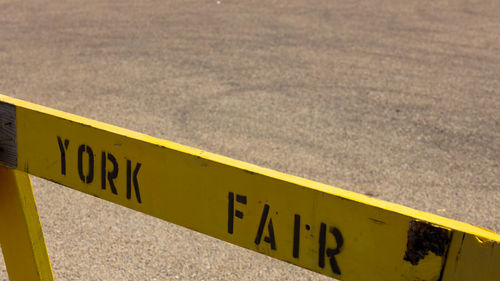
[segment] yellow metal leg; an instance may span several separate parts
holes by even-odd
[[[0,166],[0,242],[10,281],[41,280],[53,280],[53,276],[40,222],[30,181],[28,174]]]

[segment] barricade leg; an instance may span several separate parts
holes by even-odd
[[[23,172],[12,170],[0,165],[0,242],[8,274],[11,281],[38,280],[53,280],[53,276],[40,222],[30,181],[29,175]]]

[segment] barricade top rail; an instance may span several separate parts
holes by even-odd
[[[500,260],[500,235],[486,229],[309,180],[289,175],[125,129],[6,96],[0,94],[0,164],[39,177],[100,198],[258,252],[342,280],[500,280],[500,267],[495,266]]]

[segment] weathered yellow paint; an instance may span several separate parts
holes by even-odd
[[[464,233],[469,236],[491,241],[495,246],[500,242],[500,235],[477,227],[319,183],[285,174],[106,124],[0,95],[0,102],[15,105],[17,118],[17,167],[12,167],[103,199],[189,228],[240,246],[343,280],[442,280],[443,273],[452,272],[450,260],[455,258],[456,238]],[[466,271],[480,271],[485,263],[478,258],[473,263],[459,262],[454,266]],[[485,255],[480,251],[478,255],[492,263],[499,263],[498,247],[494,246],[493,254]],[[472,250],[479,244],[470,244]]]
[[[0,242],[10,281],[49,280],[53,280],[50,264],[36,207],[29,177],[26,173],[0,166]]]
[[[468,233],[455,233],[451,242],[448,257],[448,261],[444,270],[444,277],[441,281],[457,281],[480,280],[500,280],[500,244],[498,241],[485,239]]]

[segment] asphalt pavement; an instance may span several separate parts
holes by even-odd
[[[500,232],[500,49],[500,1],[297,1],[94,1],[22,1],[0,0],[0,93],[248,162],[488,228]],[[56,280],[332,280],[314,273],[217,240],[40,179],[33,178],[34,191]],[[8,277],[0,257],[0,281]]]

